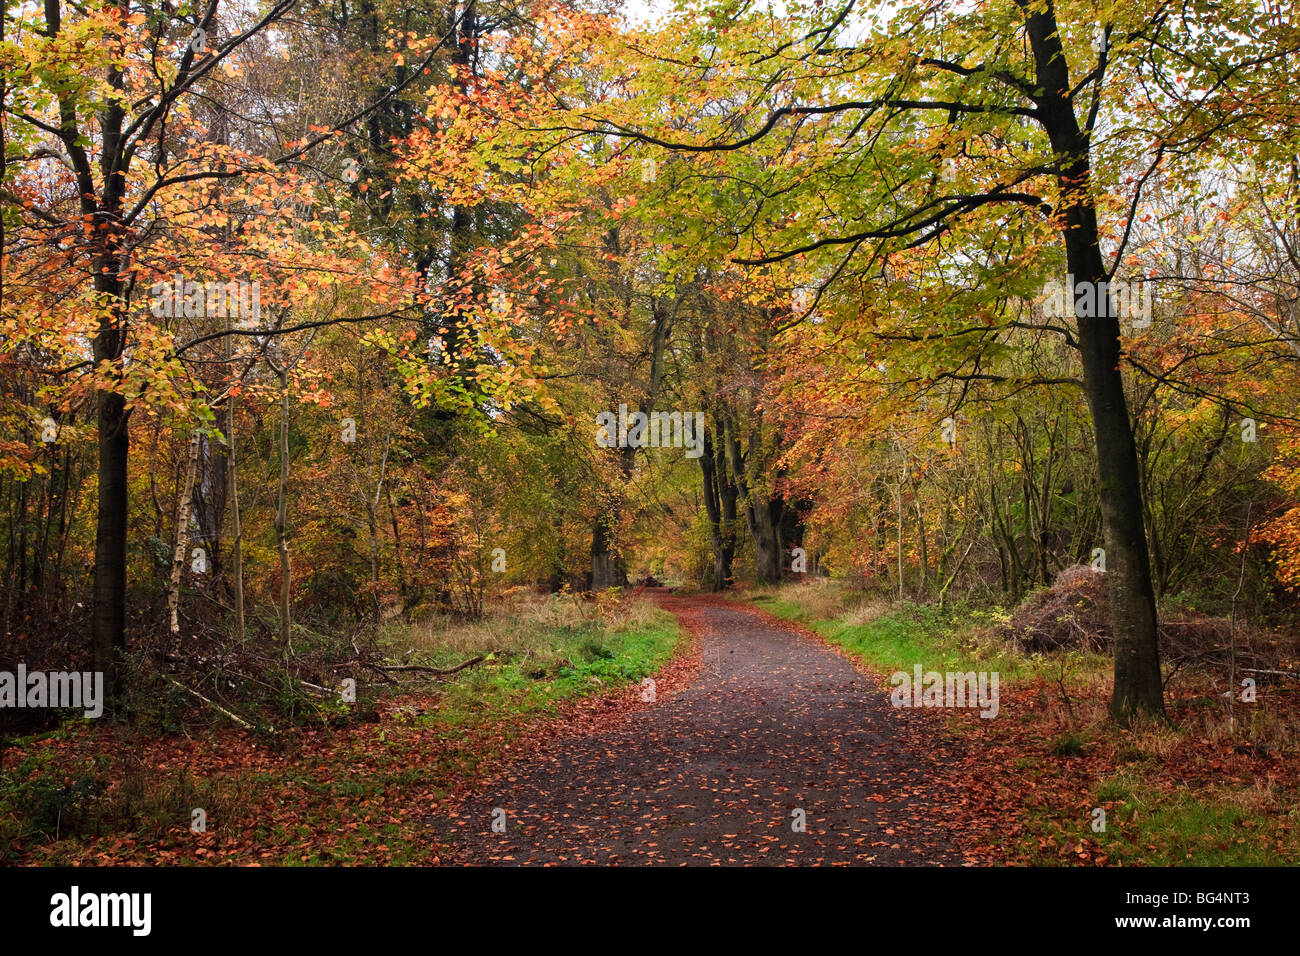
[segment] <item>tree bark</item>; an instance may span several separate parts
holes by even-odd
[[[279,440],[279,473],[277,507],[274,525],[280,562],[280,585],[279,608],[280,640],[284,663],[287,669],[291,653],[290,634],[290,599],[291,569],[287,533],[287,493],[289,444],[288,440],[289,400],[288,377],[289,367],[287,362],[278,369],[281,394],[281,414]]]
[[[779,496],[769,498],[751,498],[746,506],[746,519],[755,547],[756,568],[759,581],[766,583],[775,583],[781,581],[783,568],[783,552],[780,531],[781,516],[784,510],[784,500]]]
[[[92,648],[95,670],[104,674],[106,699],[113,700],[117,690],[122,656],[126,651],[125,630],[129,439],[124,395],[101,389],[96,395],[98,440],[98,497],[94,573],[92,628]],[[102,329],[93,342],[93,352],[96,362],[116,363],[121,359],[123,333],[114,329]]]
[[[727,421],[725,431],[727,456],[740,498],[744,499],[744,514],[755,550],[756,576],[761,583],[775,583],[781,580],[783,564],[780,529],[785,500],[779,495],[770,496],[756,491],[754,478],[746,470],[746,457],[742,454],[733,423]],[[758,461],[758,450],[760,446],[760,425],[755,425],[750,431],[750,447],[754,461]]]
[[[189,442],[184,484],[178,501],[173,558],[167,594],[169,611],[170,633],[179,633],[179,593],[184,564],[188,552],[187,537],[190,516],[193,509],[193,493],[200,452],[201,436],[195,429]]]
[[[706,429],[703,441],[703,453],[700,460],[703,477],[705,507],[709,522],[714,564],[712,590],[716,592],[724,590],[732,583],[737,513],[737,488],[728,473],[722,446],[714,443],[710,432]]]
[[[235,440],[235,415],[236,395],[228,396],[227,418],[228,467],[226,473],[228,484],[228,496],[231,508],[232,536],[231,558],[233,567],[232,584],[235,612],[236,638],[242,644],[246,637],[245,600],[243,575],[242,524],[238,494],[237,459]]]
[[[594,524],[591,554],[592,564],[592,574],[591,591],[598,591],[613,587],[621,587],[625,582],[625,574],[613,549],[613,537],[610,526],[612,515],[606,511],[600,515]]]
[[[1164,715],[1163,688],[1158,646],[1156,609],[1143,516],[1140,469],[1120,371],[1119,325],[1107,295],[1095,296],[1098,316],[1077,318],[1078,339],[1084,374],[1084,385],[1092,421],[1099,474],[1111,619],[1114,633],[1115,672],[1110,714],[1117,723],[1128,726],[1138,714]],[[1105,282],[1109,279],[1100,250],[1096,209],[1090,194],[1090,136],[1080,128],[1070,96],[1069,79],[1053,4],[1048,4],[1027,15],[1028,34],[1037,66],[1037,85],[1042,91],[1038,113],[1056,154],[1065,156],[1059,175],[1067,269],[1076,284]]]
[[[591,553],[592,573],[591,590],[596,591],[612,587],[621,587],[627,585],[627,571],[622,558],[615,550],[617,544],[613,535],[614,510],[613,506],[602,509],[594,522]],[[649,415],[654,412],[662,382],[664,354],[672,322],[671,314],[656,300],[651,301],[651,312],[654,325],[650,346],[650,365],[648,382],[642,397],[640,410]],[[621,476],[624,483],[632,476],[637,448],[629,446],[618,449]],[[617,230],[611,230],[608,244],[615,254],[619,252]],[[625,290],[624,307],[630,311],[631,303],[630,291]],[[620,501],[624,493],[621,487],[616,494]]]

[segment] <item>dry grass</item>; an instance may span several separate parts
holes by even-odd
[[[1165,722],[1149,720],[1144,720],[1135,725],[1130,731],[1129,744],[1134,751],[1144,757],[1148,757],[1162,760],[1171,756],[1185,744],[1185,733]]]
[[[431,618],[404,629],[389,629],[388,645],[394,654],[430,656],[440,660],[451,658],[467,659],[482,654],[546,656],[557,632],[646,630],[658,611],[649,601],[612,594],[598,595],[594,600],[567,593],[543,595],[524,588],[504,595],[485,610],[485,616],[476,622],[444,617]]]
[[[1230,710],[1227,700],[1214,693],[1215,703],[1190,710],[1179,720],[1180,729],[1185,733],[1216,745],[1224,743],[1276,749],[1284,753],[1295,754],[1300,748],[1300,709],[1293,700],[1271,700],[1264,696],[1269,689],[1261,688],[1259,702],[1252,704],[1237,702]],[[1279,702],[1283,706],[1268,706]]]
[[[848,607],[841,616],[841,620],[848,625],[855,627],[869,623],[894,609],[895,605],[886,599],[878,597],[861,599]]]
[[[846,580],[814,577],[798,584],[755,584],[742,589],[737,596],[749,601],[776,601],[796,604],[808,618],[824,620],[838,620],[855,625],[866,623],[896,606],[885,598],[865,597]]]
[[[1280,788],[1272,777],[1261,780],[1255,780],[1250,786],[1230,785],[1213,785],[1207,789],[1207,797],[1216,804],[1250,814],[1272,812],[1280,808],[1279,794]],[[1294,814],[1300,808],[1292,806],[1290,811]]]

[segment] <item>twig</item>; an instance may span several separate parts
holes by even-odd
[[[243,728],[250,730],[258,729],[253,724],[207,697],[168,675],[164,675],[166,680],[207,704]],[[266,728],[272,735],[276,732],[273,727]]]
[[[479,655],[451,668],[438,668],[422,665],[407,664],[401,665],[390,665],[386,669],[390,671],[416,671],[441,676],[453,674],[482,662],[486,659],[486,655]]]
[[[1237,604],[1244,586],[1251,531],[1251,517],[1254,501],[1248,503],[1245,534],[1241,549],[1242,552],[1238,585],[1232,599],[1230,640],[1229,675],[1230,692],[1229,705],[1230,729],[1236,730],[1235,707],[1237,679]]]
[[[1066,687],[1064,679],[1065,675],[1065,662],[1063,658],[1058,660],[1059,668],[1057,676],[1057,682],[1072,725],[1075,723],[1075,717],[1072,705]]]
[[[1300,674],[1292,671],[1254,668],[1243,668],[1239,670],[1250,673],[1260,673],[1273,675],[1284,676],[1294,679],[1300,680]]]
[[[374,664],[366,662],[362,662],[362,666],[374,671],[391,684],[395,686],[401,686],[400,682],[394,678],[383,668]]]

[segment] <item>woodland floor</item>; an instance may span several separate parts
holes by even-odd
[[[478,864],[817,864],[838,865],[961,864],[978,858],[964,837],[971,818],[961,792],[962,744],[931,723],[905,719],[873,679],[818,639],[741,605],[709,597],[678,597],[661,591],[653,598],[697,633],[700,659],[697,679],[679,690],[657,691],[656,705],[633,713],[613,727],[590,735],[550,741],[523,764],[485,787],[458,809],[452,832],[443,835],[447,862]],[[505,832],[493,832],[490,824],[495,809],[505,811]],[[806,830],[795,832],[796,810],[803,810]]]
[[[535,674],[518,660],[497,679],[484,667],[457,675],[459,683],[382,699],[365,720],[289,728],[269,739],[226,724],[158,735],[126,723],[80,721],[11,744],[0,764],[0,860],[29,864],[370,865],[1008,865],[1272,865],[1300,863],[1300,767],[1289,735],[1273,733],[1283,747],[1242,747],[1246,731],[1225,732],[1218,695],[1195,683],[1169,695],[1170,722],[1129,731],[1108,726],[1105,675],[1066,679],[1042,662],[974,658],[903,609],[844,625],[816,610],[791,622],[734,596],[676,595],[660,589],[642,594],[674,617],[599,638],[613,658]],[[1003,668],[998,720],[981,719],[973,709],[892,708],[886,676],[913,652],[965,669]],[[1265,686],[1269,710],[1257,712],[1250,725],[1290,727],[1300,706],[1300,691],[1282,684]],[[749,594],[787,617],[798,610],[799,589],[782,599]],[[654,672],[656,700],[643,701],[636,680]],[[191,832],[193,807],[206,808],[207,830]],[[1098,806],[1109,815],[1104,833],[1091,830]],[[25,819],[44,820],[39,831],[12,829]]]

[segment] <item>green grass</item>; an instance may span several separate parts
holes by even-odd
[[[50,749],[34,749],[19,762],[11,755],[0,778],[0,860],[41,844],[46,863],[84,862],[102,836],[129,834],[142,841],[187,831],[191,807],[208,807],[210,828],[220,834],[222,825],[249,831],[247,843],[267,848],[298,842],[311,848],[291,847],[264,861],[286,865],[376,862],[380,845],[387,847],[381,859],[396,863],[412,861],[429,848],[433,834],[407,832],[392,824],[353,820],[353,809],[418,786],[441,801],[460,782],[489,771],[506,746],[527,737],[535,723],[571,700],[639,683],[669,662],[685,635],[671,614],[641,607],[607,623],[594,619],[555,624],[522,617],[498,623],[493,642],[506,634],[513,645],[476,666],[425,688],[424,711],[339,733],[336,749],[322,758],[287,761],[274,769],[180,777],[142,768],[131,769],[128,788],[106,786],[124,779],[123,768],[89,746],[79,748],[80,758]],[[453,631],[448,637],[459,646],[426,648],[428,660],[464,660],[466,635]],[[265,799],[296,812],[293,825],[261,819],[255,807]],[[213,732],[210,745],[217,749],[227,729]],[[67,737],[70,731],[62,728],[44,736]],[[78,727],[70,732],[92,734],[96,729]],[[344,819],[354,824],[345,831],[338,825]],[[29,745],[35,737],[12,743]]]
[[[637,682],[657,672],[672,656],[683,635],[674,619],[665,612],[648,624],[621,631],[602,631],[597,627],[553,630],[544,637],[561,662],[539,677],[532,661],[517,659],[467,672],[467,676],[447,688],[434,709],[414,718],[418,726],[439,731],[444,740],[463,740],[475,729],[490,722],[500,725],[499,743],[510,743],[524,735],[532,718],[556,713],[561,705],[576,698]],[[472,773],[495,753],[479,748],[454,752],[456,764],[448,769],[456,773]]]
[[[534,629],[529,644],[547,649],[541,659],[554,661],[551,667],[541,667],[536,655],[486,662],[443,689],[435,707],[411,719],[416,728],[435,732],[447,746],[440,750],[432,767],[411,768],[407,762],[402,728],[379,731],[378,743],[393,745],[378,758],[374,746],[359,742],[356,758],[367,762],[364,776],[306,783],[306,789],[320,791],[320,825],[325,825],[335,800],[365,801],[390,789],[428,781],[432,770],[435,798],[446,798],[454,781],[475,777],[500,756],[504,747],[526,737],[535,720],[556,713],[564,702],[641,681],[668,663],[684,635],[672,615],[658,611],[653,617],[608,631],[595,623],[572,627]],[[376,845],[387,845],[394,863],[407,862],[418,849],[407,845],[404,834],[358,828],[328,847],[315,851],[304,861],[297,850],[288,851],[277,861],[284,865],[308,865],[340,862],[365,863]],[[475,732],[490,725],[494,733],[486,740],[477,739]]]
[[[942,611],[935,606],[907,604],[891,607],[880,605],[865,613],[860,609],[841,610],[825,618],[799,601],[799,589],[789,588],[775,596],[761,593],[750,599],[758,606],[777,616],[809,628],[856,659],[876,669],[886,671],[911,671],[917,663],[927,670],[997,670],[1004,681],[1040,674],[1044,663],[994,643],[978,641],[977,632],[998,622],[998,610],[955,607]]]
[[[1027,787],[1063,772],[1059,761],[1113,745],[1118,770],[1092,783],[1093,806],[1107,806],[1107,832],[1093,833],[1089,815],[1067,819],[1060,810],[1026,809],[1022,815],[1028,830],[1019,845],[1020,858],[1042,866],[1076,862],[1071,853],[1061,856],[1060,847],[1072,849],[1082,840],[1106,855],[1110,864],[1228,866],[1300,863],[1300,809],[1286,793],[1227,779],[1218,788],[1156,786],[1154,776],[1161,768],[1162,759],[1129,743],[1112,741],[1106,724],[1043,731],[1046,757],[1032,751],[1013,760]],[[856,659],[879,671],[911,670],[917,663],[927,670],[997,670],[1004,685],[1040,678],[1050,682],[1097,678],[1109,674],[1113,662],[1104,656],[1077,652],[1029,656],[979,633],[1007,617],[999,609],[898,605],[884,599],[857,604],[833,588],[802,585],[760,589],[741,597],[777,616],[804,625]],[[960,735],[962,725],[953,722],[949,731]]]
[[[1076,826],[1066,827],[1063,821],[1036,810],[1032,818],[1031,836],[1022,845],[1035,865],[1059,865],[1061,857],[1039,846],[1038,837],[1049,836],[1056,845],[1069,847],[1085,840],[1107,856],[1111,865],[1146,866],[1204,866],[1208,867],[1293,865],[1300,860],[1300,833],[1296,830],[1300,811],[1279,806],[1277,798],[1266,798],[1265,805],[1242,801],[1240,790],[1236,795],[1192,793],[1182,789],[1163,791],[1147,785],[1139,774],[1128,768],[1101,780],[1094,790],[1095,806],[1106,808],[1106,832],[1093,833],[1090,816],[1080,816]],[[1246,791],[1257,796],[1264,791]]]

